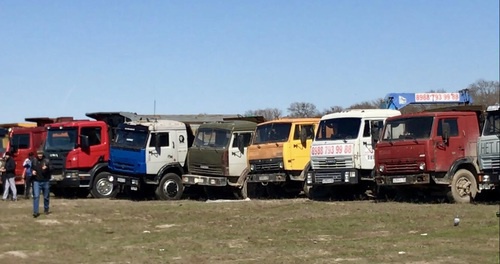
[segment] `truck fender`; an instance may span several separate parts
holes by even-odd
[[[155,181],[159,183],[161,179],[166,173],[168,171],[172,171],[180,175],[179,176],[180,178],[184,174],[184,170],[180,163],[178,162],[173,162],[171,163],[165,164],[165,165],[161,167],[157,174],[155,178]]]
[[[244,169],[240,175],[236,183],[236,186],[242,186],[244,183],[250,171],[249,171],[248,167]]]
[[[479,169],[477,165],[472,158],[468,157],[464,157],[466,158],[462,158],[455,160],[455,161],[450,168],[446,174],[444,178],[446,180],[451,183],[452,179],[455,174],[459,169],[464,168],[469,170],[476,176],[478,175]]]
[[[301,175],[295,176],[290,175],[291,180],[296,181],[305,181],[307,176],[308,171],[310,171],[311,167],[310,162],[311,161],[307,162],[304,168],[300,174]]]
[[[97,174],[103,171],[108,171],[108,163],[102,162],[101,163],[97,163],[90,171],[89,173],[90,175],[89,189],[91,189],[92,188],[94,179]]]

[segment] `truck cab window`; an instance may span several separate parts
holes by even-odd
[[[92,146],[101,144],[101,128],[99,127],[85,127],[81,129],[81,135],[87,136],[89,140],[89,145]]]
[[[441,119],[440,121],[439,119],[438,127],[437,136],[442,136],[443,124],[443,122],[449,124],[450,130],[450,137],[457,136],[459,135],[458,128],[458,124],[457,119]]]
[[[160,134],[159,138],[160,142],[159,146],[162,147],[168,147],[169,145],[169,134],[167,133],[151,133],[151,138],[149,146],[151,147],[155,147],[156,143],[156,135],[159,134]]]
[[[300,133],[301,129],[305,129],[306,131],[307,139],[313,139],[314,137],[314,125],[295,125],[294,135],[293,139],[295,140],[299,140],[300,138]]]
[[[363,137],[370,137],[371,135],[371,131],[375,129],[382,129],[383,127],[383,120],[365,120],[364,123]]]
[[[19,149],[28,149],[30,146],[30,135],[28,134],[14,134],[12,138],[12,144]]]
[[[235,148],[238,146],[238,136],[240,136],[240,134],[243,138],[244,147],[246,147],[251,144],[250,143],[252,137],[252,133],[234,133],[233,142],[232,147]]]

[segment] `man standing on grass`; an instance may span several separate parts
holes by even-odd
[[[44,212],[47,216],[50,213],[49,208],[50,187],[49,183],[51,176],[51,165],[49,159],[44,157],[43,151],[39,150],[37,153],[37,158],[33,160],[32,168],[33,196],[33,217],[36,218],[40,216],[39,209],[39,200],[41,191],[43,191],[44,203]]]
[[[12,159],[12,154],[8,151],[4,154],[5,156],[5,163],[4,167],[0,168],[0,172],[1,172],[6,175],[5,176],[5,182],[3,182],[4,188],[3,197],[2,201],[7,201],[7,200],[9,193],[9,187],[12,191],[12,195],[13,193],[12,199],[13,201],[17,201],[17,191],[15,183],[15,170],[16,164],[13,158]]]

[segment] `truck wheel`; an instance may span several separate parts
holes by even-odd
[[[155,195],[158,200],[178,200],[182,197],[183,191],[183,187],[181,179],[177,174],[173,173],[166,173],[162,178],[160,182],[155,191]]]
[[[108,172],[101,172],[97,174],[97,175],[94,179],[93,183],[92,188],[90,191],[92,197],[97,198],[112,198],[116,196],[118,189],[114,187],[112,182],[109,182],[108,178],[109,174]]]
[[[304,192],[308,199],[313,200],[326,200],[330,194],[328,189],[327,187],[319,186],[309,186],[305,184],[304,185]]]
[[[477,183],[475,179],[473,174],[469,171],[465,169],[459,169],[455,174],[451,183],[451,193],[450,197],[452,202],[461,203],[470,203],[472,199],[476,197],[477,191]]]

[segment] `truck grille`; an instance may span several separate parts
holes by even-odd
[[[500,157],[496,156],[498,157],[485,157],[481,158],[482,169],[490,170],[493,169],[500,169]]]
[[[194,163],[192,163],[189,167],[189,171],[191,174],[206,175],[211,175],[220,176],[224,175],[223,171],[221,166],[212,165],[208,166],[204,164]]]
[[[318,169],[327,169],[346,168],[352,168],[354,167],[353,162],[353,160],[351,156],[346,156],[348,157],[316,157],[311,159],[312,166],[315,170]]]
[[[281,162],[282,164],[282,160],[280,159],[273,159],[271,160],[253,160],[249,161],[250,165],[254,165],[254,170],[255,172],[262,171],[277,171],[281,170],[280,165]]]
[[[62,173],[65,167],[65,157],[59,157],[57,158],[53,157],[49,158],[49,159],[52,166],[51,174],[58,175],[62,175]]]
[[[389,173],[406,173],[419,172],[419,165],[416,163],[406,163],[404,164],[387,164],[386,167],[386,172]]]
[[[333,179],[333,182],[340,182],[342,181],[342,177],[341,172],[316,172],[315,177],[315,182],[318,183],[322,183],[327,179]]]

